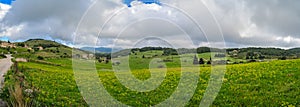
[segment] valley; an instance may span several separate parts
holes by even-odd
[[[93,101],[88,101],[82,96],[80,88],[78,84],[83,84],[88,87],[95,87],[93,79],[88,78],[99,77],[98,82],[102,83],[106,90],[99,91],[107,91],[111,97],[118,101],[130,106],[153,106],[160,103],[170,96],[175,92],[182,75],[186,73],[189,77],[198,77],[195,89],[190,99],[187,103],[182,103],[188,106],[198,106],[200,103],[206,91],[212,74],[212,68],[226,64],[225,76],[222,79],[222,86],[212,106],[299,106],[300,94],[299,86],[300,64],[300,60],[296,58],[296,54],[287,55],[285,59],[281,59],[282,56],[260,54],[261,52],[256,52],[252,54],[236,49],[229,52],[224,56],[219,52],[210,52],[204,51],[200,53],[185,52],[180,54],[174,53],[169,49],[132,49],[132,51],[123,50],[110,55],[105,53],[92,55],[88,52],[77,49],[73,49],[53,42],[46,41],[47,46],[38,49],[34,48],[44,44],[42,39],[27,41],[26,45],[33,49],[22,47],[13,48],[5,51],[12,53],[14,64],[11,69],[5,76],[5,85],[2,90],[1,97],[4,101],[13,102],[8,105],[21,104],[32,106],[87,106],[94,103]],[[144,86],[159,86],[151,91],[141,92],[133,90],[125,86],[118,76],[129,79],[126,81],[132,81],[131,74],[138,80],[145,81],[151,78],[151,81]],[[15,61],[16,58],[23,58],[28,61]],[[239,58],[239,53],[245,54],[244,58]],[[188,84],[183,85],[187,87],[191,87],[194,85]],[[216,63],[224,59],[226,63]],[[165,75],[162,82],[159,77]],[[103,103],[103,105],[114,105],[110,103]],[[202,58],[204,63],[200,63],[199,58]],[[180,102],[184,100],[181,99],[173,99]],[[195,58],[199,61],[193,64]],[[74,69],[74,64],[79,68]],[[258,57],[265,56],[264,59]],[[187,68],[187,72],[182,70]],[[74,70],[78,70],[77,75]]]

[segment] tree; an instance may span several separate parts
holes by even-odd
[[[193,62],[194,65],[200,64],[199,63],[197,56],[195,54]]]
[[[211,56],[210,59],[207,63],[209,65],[210,65],[212,61]]]
[[[21,47],[25,47],[25,44],[23,43],[18,43],[17,45]]]
[[[177,51],[175,49],[169,48],[164,48],[163,51],[163,55],[165,56],[174,55],[178,55]]]
[[[56,53],[60,53],[58,46],[56,49]]]
[[[44,57],[40,56],[38,56],[37,59],[40,60],[44,60]]]
[[[285,56],[278,58],[280,60],[286,60],[288,58]]]
[[[107,59],[105,63],[108,64],[109,63],[109,59]]]
[[[199,59],[199,64],[205,64],[204,59],[202,58]]]
[[[211,61],[207,61],[207,64],[210,65],[211,63]]]
[[[246,56],[246,60],[250,59],[248,55]]]
[[[98,62],[101,63],[102,63],[103,60],[102,59],[98,59]]]
[[[208,47],[200,47],[198,48],[197,49],[197,53],[204,53],[211,52],[211,49]]]

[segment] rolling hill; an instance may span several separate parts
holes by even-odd
[[[74,54],[88,54],[90,53],[79,49],[69,47],[54,41],[39,39],[31,39],[24,42],[19,42],[15,43],[17,47],[13,49],[15,50],[13,56],[17,58],[19,57],[22,58],[37,58],[41,59],[48,58],[52,59],[55,58],[71,58],[74,51]]]
[[[79,48],[82,50],[94,53],[94,52],[97,53],[108,53],[117,52],[122,50],[122,48],[113,48],[115,49],[111,48],[99,47],[98,48],[90,47],[81,47],[83,48]]]

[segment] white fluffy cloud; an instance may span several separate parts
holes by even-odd
[[[4,19],[3,18],[9,10],[11,7],[12,6],[0,3],[0,20]]]
[[[170,7],[168,5],[193,11],[187,12],[193,14],[194,20],[199,21],[208,24],[204,27],[216,27],[208,23],[213,19],[208,15],[204,15],[206,10],[193,1],[200,1],[198,0],[161,0],[162,5],[152,4],[143,4],[140,2],[132,2],[132,7],[128,8],[121,0],[65,0],[61,1],[51,0],[44,0],[40,1],[32,0],[17,0],[10,6],[1,4],[0,17],[1,23],[0,36],[7,36],[13,40],[25,40],[31,38],[50,38],[63,41],[69,43],[73,42],[74,38],[79,45],[89,45],[108,46],[118,45],[124,47],[131,47],[140,40],[145,37],[158,37],[166,41],[171,43],[176,47],[194,47],[191,45],[204,45],[218,46],[223,42],[220,38],[212,39],[220,36],[213,30],[207,30],[206,34],[212,34],[207,37],[198,29],[196,24],[190,20],[188,16],[176,8]],[[232,47],[257,46],[294,47],[300,46],[300,7],[299,9],[300,2],[296,0],[270,0],[266,1],[256,0],[201,0],[208,8],[218,21],[224,35],[227,46]],[[212,41],[209,45],[206,39]],[[102,29],[104,22],[107,25]],[[102,28],[101,36],[98,35]],[[77,34],[73,33],[78,29]],[[77,28],[78,24],[82,25]],[[115,16],[110,19],[113,14]]]

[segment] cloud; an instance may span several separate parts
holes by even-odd
[[[298,30],[300,27],[300,10],[299,6],[300,2],[295,0],[289,0],[285,1],[277,0],[270,0],[266,1],[256,0],[227,0],[229,1],[215,0],[210,1],[206,0],[208,7],[212,7],[212,11],[216,16],[222,27],[225,36],[226,42],[234,43],[243,45],[256,46],[265,46],[288,47],[296,47],[300,45],[300,43],[296,41],[287,42],[284,39],[280,40],[276,40],[273,38],[282,37],[287,37],[289,36],[296,39],[300,37],[300,31]]]
[[[11,7],[10,5],[0,3],[0,20],[2,20]]]
[[[75,39],[77,44],[83,46],[93,45],[104,46],[113,46],[113,44],[124,47],[131,47],[141,39],[153,36],[158,37],[177,47],[190,47],[202,45],[208,45],[207,39],[211,41],[210,46],[220,46],[223,41],[219,38],[220,34],[216,33],[217,26],[212,24],[214,17],[218,22],[224,35],[227,46],[232,47],[259,46],[292,47],[300,46],[300,6],[300,1],[294,0],[270,0],[266,1],[256,0],[201,0],[215,17],[211,16],[204,6],[197,4],[198,0],[160,0],[161,5],[155,4],[146,4],[136,1],[131,2],[131,8],[121,0],[65,0],[61,1],[47,0],[40,1],[32,0],[18,0],[13,3],[11,8],[7,5],[1,4],[0,20],[2,19],[0,26],[0,36],[7,36],[13,40],[24,40],[32,38],[50,38],[63,41],[69,44]],[[204,30],[207,28],[206,32],[201,31],[195,23],[190,20],[189,13],[200,23]],[[183,9],[189,14],[186,14],[179,9]],[[111,18],[112,14],[116,16]],[[77,28],[78,23],[81,25]],[[212,30],[208,28],[216,28]],[[76,34],[73,32],[78,30]],[[101,35],[98,35],[101,30]],[[101,26],[105,24],[106,22],[106,26]]]

